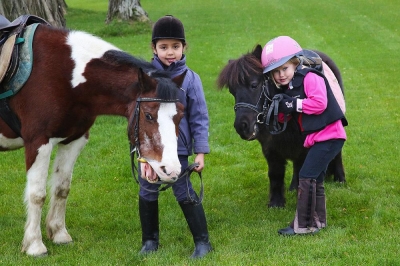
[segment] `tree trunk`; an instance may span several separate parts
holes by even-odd
[[[0,14],[1,14],[11,21],[20,16],[20,15],[29,14],[38,16],[48,21],[52,25],[58,27],[66,27],[66,22],[64,16],[66,13],[67,5],[65,0],[0,0]]]
[[[107,24],[111,22],[115,18],[121,21],[133,21],[146,22],[150,21],[146,12],[140,5],[140,0],[109,0],[108,12],[106,22]]]

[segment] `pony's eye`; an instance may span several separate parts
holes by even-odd
[[[254,82],[252,83],[251,84],[251,89],[253,89],[253,90],[258,88],[258,83]]]
[[[146,112],[145,116],[147,120],[153,120],[153,118],[151,114],[147,113]]]

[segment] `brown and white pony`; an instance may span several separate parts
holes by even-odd
[[[176,102],[177,84],[182,83],[182,76],[174,82],[163,73],[157,70],[149,63],[131,56],[99,38],[84,32],[59,29],[43,25],[38,25],[33,40],[33,65],[31,75],[20,91],[4,102],[16,117],[20,126],[17,130],[0,118],[0,151],[7,151],[25,147],[25,155],[27,178],[24,200],[26,205],[27,218],[22,246],[22,251],[34,256],[46,255],[47,249],[43,243],[40,225],[42,209],[46,196],[46,185],[51,154],[54,147],[58,146],[51,179],[50,206],[46,221],[47,236],[55,243],[67,243],[72,241],[65,224],[66,201],[70,190],[73,168],[78,156],[88,141],[89,131],[98,115],[116,115],[126,117],[128,121],[128,137],[132,145],[137,148],[146,168],[142,170],[148,178],[153,179],[158,176],[161,181],[174,182],[180,173],[181,167],[177,154],[177,142],[178,126],[183,114],[183,106]]]

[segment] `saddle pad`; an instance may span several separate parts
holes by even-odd
[[[330,86],[333,93],[344,115],[346,111],[345,105],[345,101],[344,96],[340,87],[338,81],[336,77],[332,71],[325,62],[322,62],[324,74],[329,83]]]
[[[18,68],[15,74],[8,83],[3,84],[3,88],[7,91],[12,91],[11,95],[15,95],[23,86],[29,77],[32,69],[33,60],[33,56],[32,45],[34,33],[39,23],[35,23],[30,25],[26,27],[23,35],[24,41],[21,46],[19,50],[19,63]]]

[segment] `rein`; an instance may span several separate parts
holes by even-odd
[[[177,179],[178,180],[182,178],[186,178],[186,191],[188,200],[184,202],[196,205],[198,205],[202,203],[204,196],[204,188],[202,176],[201,172],[198,173],[200,180],[200,194],[198,200],[194,196],[194,198],[190,195],[189,186],[189,178],[193,171],[196,166],[200,165],[197,163],[193,163],[186,168],[183,172],[181,172]],[[151,184],[160,184],[161,186],[157,189],[151,190],[153,189],[148,189],[142,186],[136,174],[139,171],[135,163],[135,159],[134,158],[136,153],[135,148],[131,149],[131,164],[132,174],[137,184],[143,189],[147,191],[152,193],[156,193],[164,191],[171,187],[175,183],[169,183],[162,181],[158,181]],[[137,161],[141,162],[145,162],[142,158],[137,158]]]
[[[135,144],[130,143],[131,170],[134,178],[141,188],[149,192],[159,192],[164,191],[171,187],[175,183],[169,183],[162,181],[155,182],[154,184],[160,184],[164,186],[161,186],[155,190],[151,190],[146,188],[141,185],[135,173],[138,173],[138,169],[136,166],[135,156],[137,156],[137,161],[140,162],[146,163],[146,160],[140,156],[139,129],[140,102],[177,102],[180,100],[176,99],[166,100],[166,99],[143,97],[139,97],[136,101],[136,105],[135,109],[134,114],[131,118],[128,124],[128,136],[130,136],[134,118],[136,118],[134,125],[134,138]],[[192,204],[197,205],[201,204],[204,196],[204,189],[201,172],[198,172],[201,184],[200,193],[199,199],[197,200],[190,195],[189,188],[189,178],[191,174],[198,165],[197,163],[193,163],[186,168],[178,177],[178,179],[185,177],[187,186],[187,196],[189,200],[187,202]]]
[[[272,113],[273,113],[273,117],[272,124],[273,128],[272,132],[270,129],[270,133],[274,135],[282,133],[286,129],[287,123],[287,115],[284,115],[284,121],[283,126],[280,125],[278,115],[279,102],[284,98],[281,94],[276,94],[272,99],[272,101],[269,108],[266,119],[266,125],[270,127],[270,122]]]

